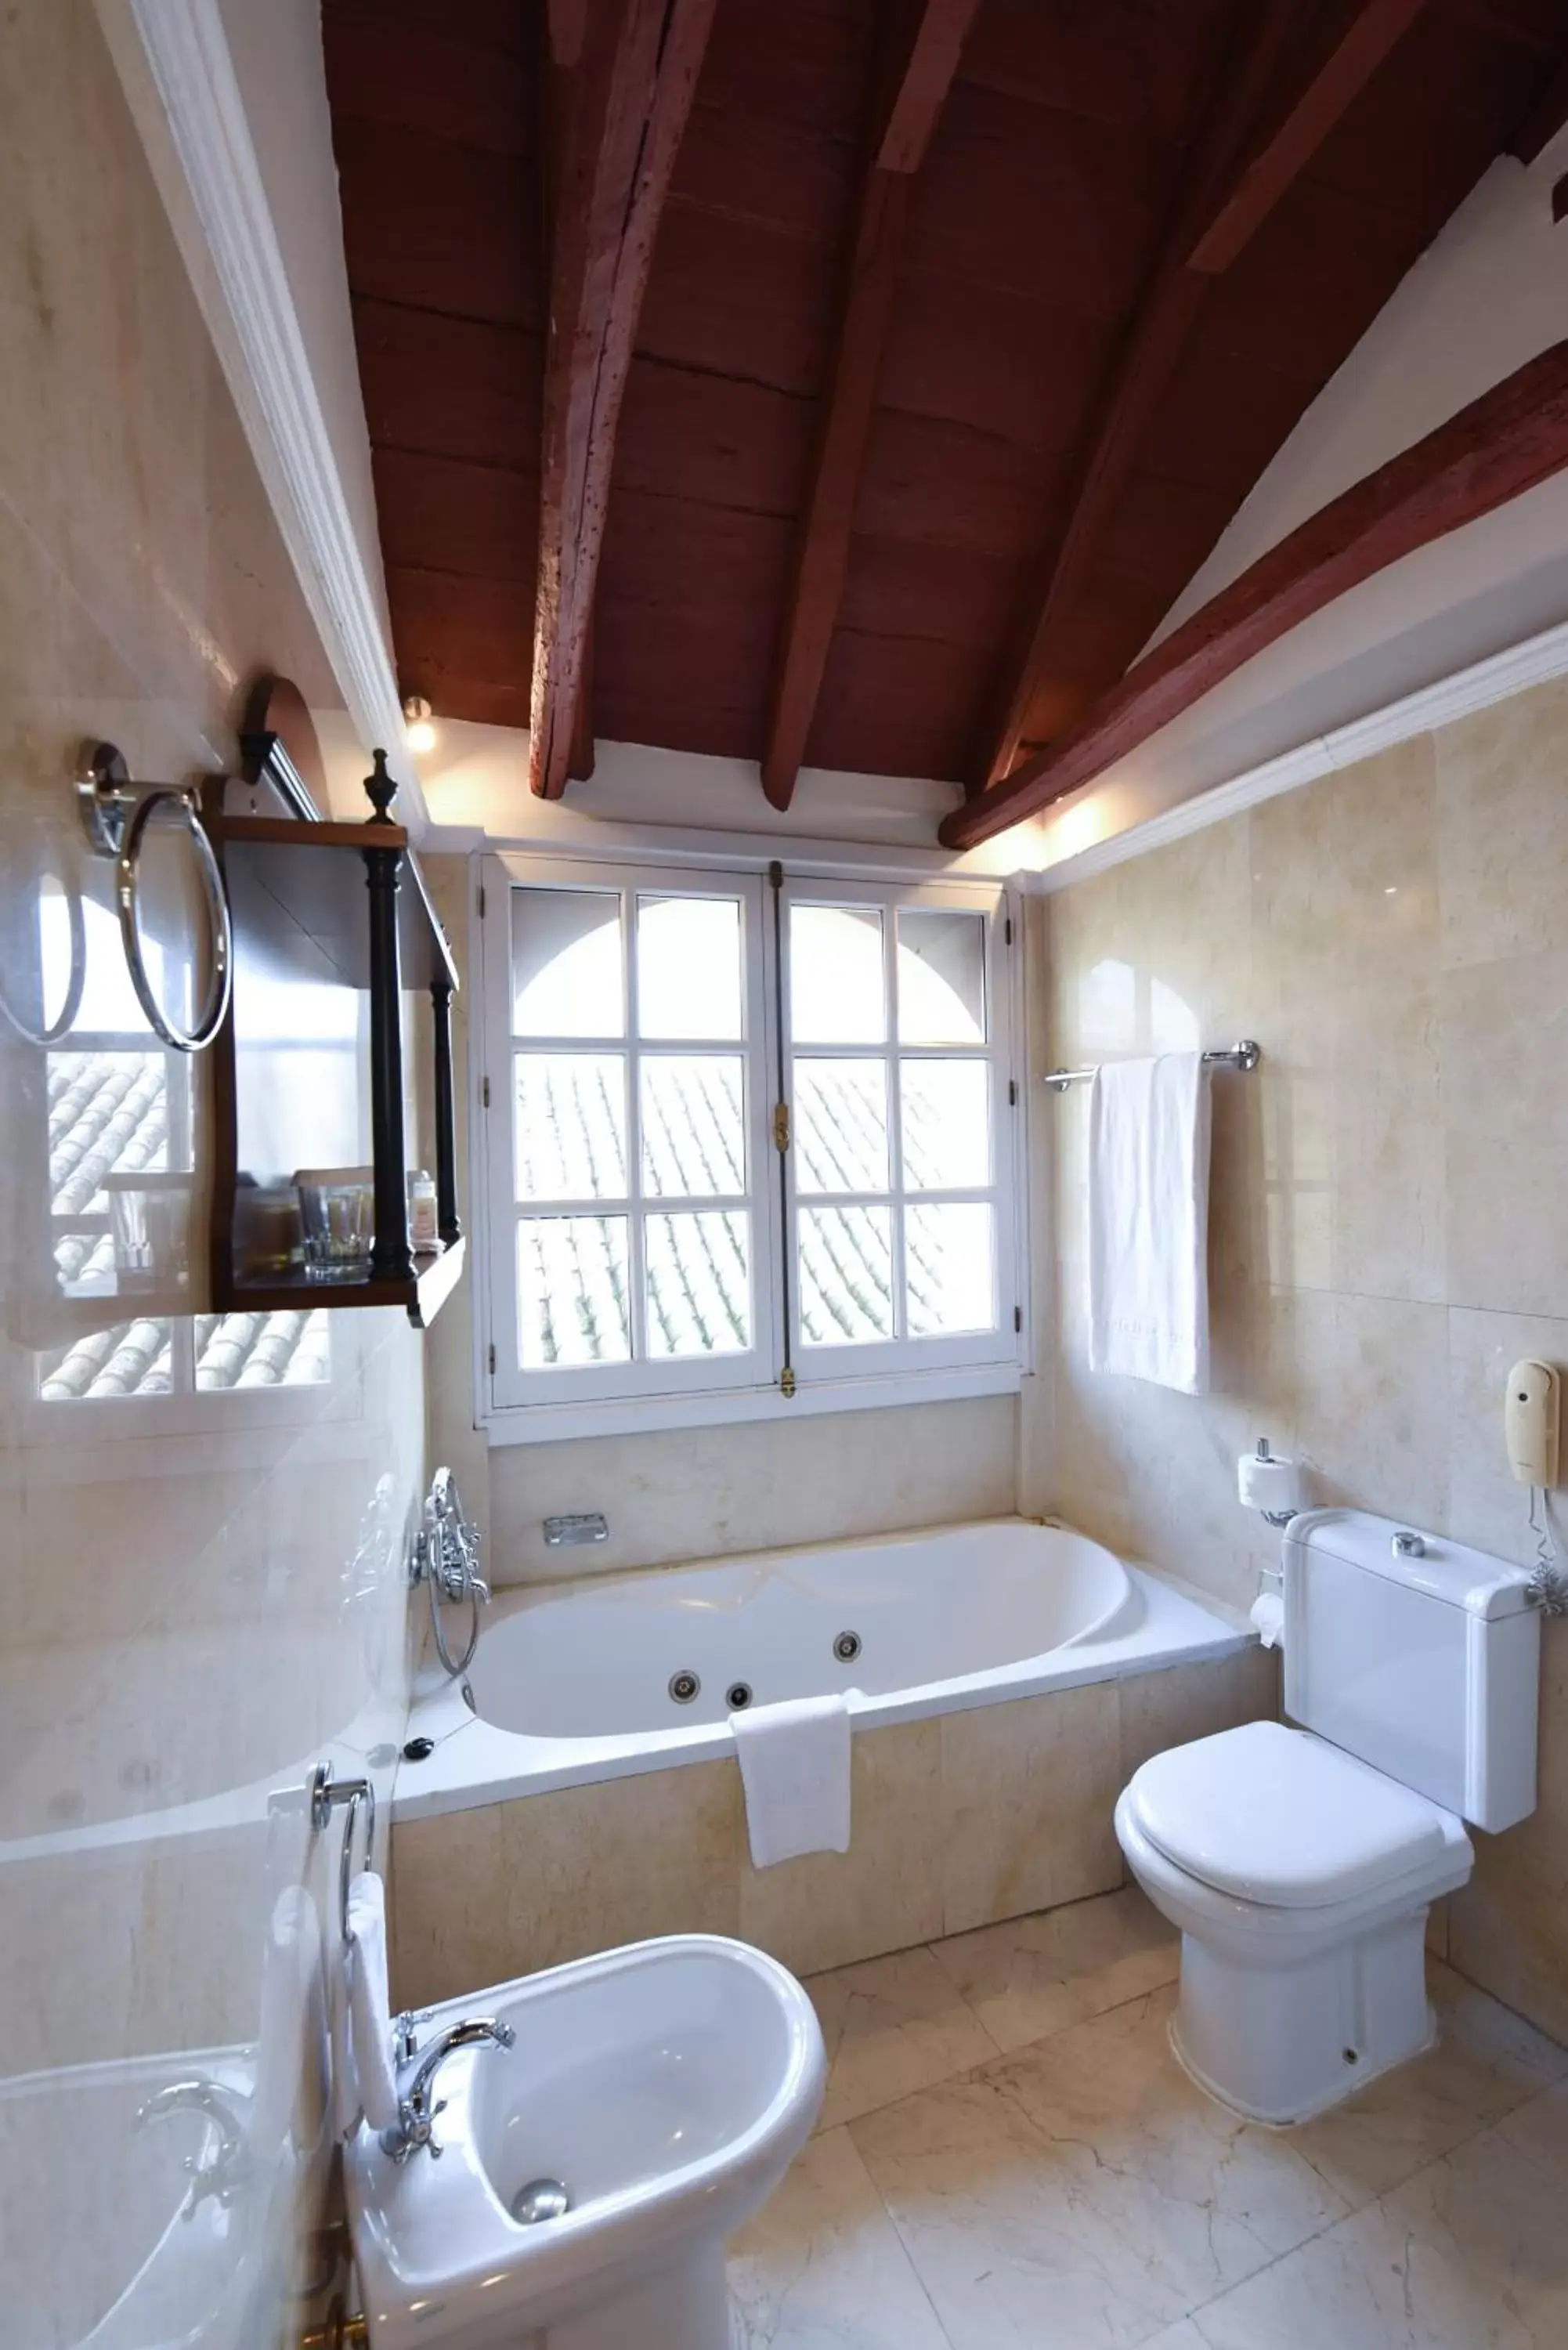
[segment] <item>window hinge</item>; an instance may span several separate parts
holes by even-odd
[[[482,1105],[487,1110],[491,1105],[491,1089],[489,1077],[485,1076],[482,1080]]]
[[[481,919],[484,918],[486,910],[486,892],[483,883],[480,882],[478,886],[478,912]]]
[[[781,1392],[785,1399],[792,1399],[796,1391],[796,1376],[793,1366],[785,1366],[781,1374],[779,1383]]]
[[[773,1136],[775,1148],[781,1153],[786,1153],[790,1147],[790,1110],[787,1102],[780,1101],[775,1106],[773,1121]]]
[[[1011,947],[1013,941],[1013,925],[1012,918],[1008,916],[1004,922],[1004,941],[1007,946]]]
[[[1016,1079],[1010,1078],[1008,1082],[1008,1100],[1010,1107],[1016,1107],[1018,1099],[1018,1088]]]
[[[497,1367],[497,1356],[495,1345],[492,1342],[488,1347],[488,1367],[491,1377],[494,1376]]]
[[[1015,1334],[1021,1334],[1023,1326],[1023,1310],[1021,1305],[1015,1305],[1013,1312],[1013,1326]]]

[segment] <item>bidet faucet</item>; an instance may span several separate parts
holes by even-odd
[[[511,2026],[493,2019],[470,2019],[456,2023],[441,2035],[421,2055],[406,2089],[400,2089],[398,2123],[379,2134],[381,2149],[395,2162],[404,2163],[421,2148],[427,2148],[434,2159],[443,2151],[433,2137],[433,2121],[444,2108],[445,2100],[431,2103],[431,2092],[437,2074],[447,2058],[462,2048],[487,2043],[504,2051],[513,2048],[516,2035]]]
[[[207,2078],[194,2077],[168,2085],[147,2100],[138,2110],[134,2121],[139,2131],[157,2120],[182,2112],[198,2112],[215,2126],[218,2144],[209,2156],[188,2156],[183,2168],[192,2180],[180,2216],[189,2221],[203,2200],[213,2197],[223,2210],[229,2208],[249,2178],[250,2159],[245,2128],[231,2093]]]

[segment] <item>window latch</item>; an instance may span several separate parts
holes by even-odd
[[[775,1105],[773,1119],[773,1135],[775,1148],[781,1154],[788,1151],[791,1139],[790,1110],[787,1102],[781,1100]]]

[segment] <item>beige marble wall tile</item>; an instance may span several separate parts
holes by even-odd
[[[1261,805],[1248,817],[1253,881],[1252,918],[1255,955],[1296,989],[1315,993],[1422,976],[1432,968],[1439,936],[1436,811],[1436,753],[1432,737],[1421,735],[1355,766]]]
[[[1251,1721],[1277,1719],[1280,1708],[1280,1654],[1254,1645],[1240,1655],[1173,1667],[1161,1671],[1129,1677],[1120,1683],[1120,1774],[1123,1785],[1153,1755]]]
[[[491,1452],[492,1566],[501,1583],[559,1576],[560,1560],[543,1546],[545,1515],[602,1509],[610,1521],[610,1540],[594,1553],[592,1572],[665,1564],[1011,1513],[1016,1494],[1016,1403],[1005,1397],[808,1418],[792,1423],[741,1424],[682,1431],[677,1442],[663,1434],[586,1439],[553,1446],[506,1446]]]
[[[1561,2041],[1568,2043],[1568,1618],[1543,1624],[1537,1811],[1500,1837],[1471,1831],[1478,1859],[1471,1882],[1449,1898],[1449,1952],[1453,1965]]]
[[[738,1770],[727,1760],[616,1779],[399,1825],[394,1835],[394,1997],[399,2005],[421,2005],[650,1936],[682,1932],[736,1933],[740,1929],[736,1861],[743,1825]]]
[[[1296,1396],[1294,1422],[1285,1438],[1308,1470],[1310,1499],[1322,1503],[1346,1503],[1439,1529],[1447,1521],[1449,1465],[1447,1437],[1447,1313],[1441,1306],[1373,1297],[1282,1290],[1271,1294],[1268,1343],[1274,1364],[1272,1385]]]
[[[1500,961],[1568,945],[1568,904],[1560,882],[1568,863],[1568,811],[1560,785],[1568,725],[1568,685],[1554,680],[1458,722],[1436,735],[1438,848],[1441,889],[1441,952],[1446,966]]]
[[[948,1934],[1108,1889],[1121,1880],[1121,1864],[1111,1820],[1120,1782],[1117,1684],[1106,1682],[944,1716],[940,1722],[945,1842],[941,1892],[941,1930]]]
[[[1568,947],[1499,962],[1468,964],[1443,974],[1440,997],[1449,1232],[1449,1295],[1453,1305],[1524,1315],[1568,1315],[1568,1227],[1561,1212],[1560,1170],[1568,1149],[1568,1099],[1551,1077],[1568,1055]]]
[[[756,1871],[744,1852],[739,1870],[739,1931],[799,1973],[813,1973],[932,1939],[943,1930],[942,1866],[948,1819],[943,1792],[942,1723],[925,1721],[858,1733],[853,1743],[852,1843],[848,1853],[809,1855]]]

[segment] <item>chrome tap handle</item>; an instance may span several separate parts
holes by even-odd
[[[512,2027],[493,2019],[466,2019],[447,2029],[422,2055],[406,2087],[400,2089],[398,2123],[380,2134],[379,2145],[392,2161],[401,2164],[423,2148],[437,2159],[443,2149],[433,2136],[433,2122],[445,2106],[445,2100],[431,2102],[431,2087],[443,2063],[461,2048],[486,2044],[506,2051],[514,2045],[515,2034]]]

